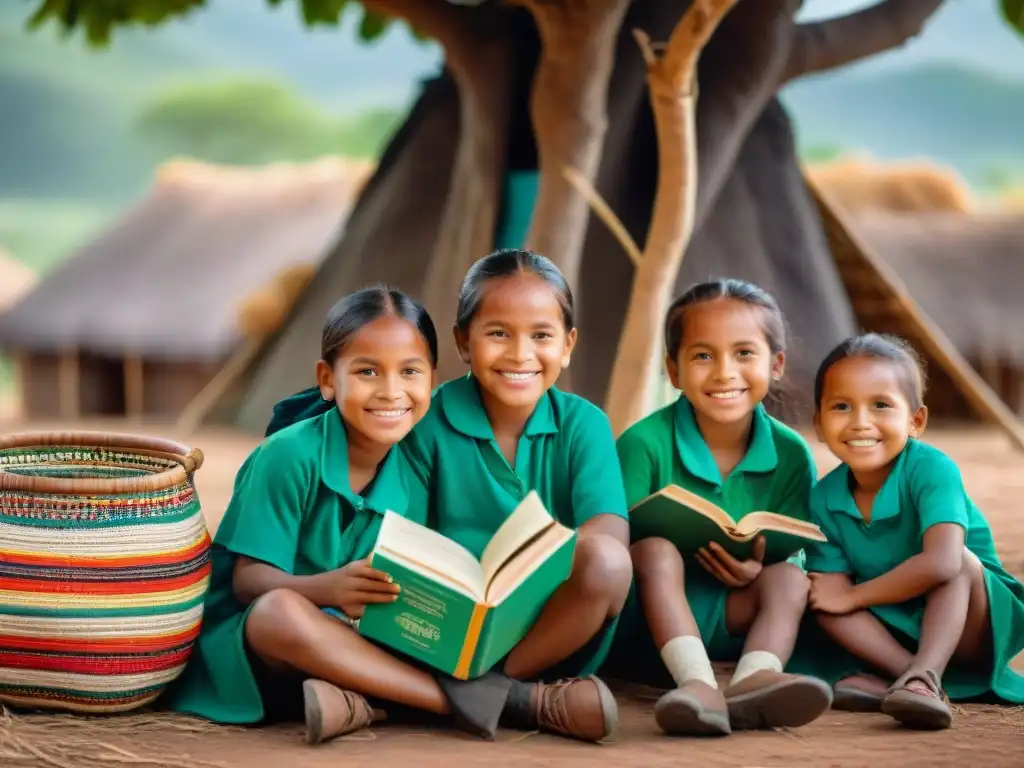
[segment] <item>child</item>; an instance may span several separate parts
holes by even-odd
[[[385,509],[426,521],[419,508],[410,505],[405,483],[408,471],[401,453],[392,449],[428,411],[437,351],[435,328],[424,309],[400,292],[379,287],[360,290],[339,302],[329,313],[322,337],[322,359],[315,364],[320,396],[334,406],[278,430],[251,454],[236,477],[234,493],[214,541],[212,574],[201,634],[187,669],[170,694],[171,707],[224,723],[253,723],[304,712],[310,744],[362,729],[380,716],[364,697],[374,697],[436,714],[455,713],[457,722],[478,733],[471,713],[464,717],[446,689],[447,682],[398,659],[363,638],[351,626],[367,604],[394,601],[400,586],[367,563]]]
[[[552,685],[550,698],[524,715],[520,724],[591,741],[611,741],[617,724],[617,709],[611,693],[598,678],[591,676],[607,652],[617,617],[628,593],[631,578],[625,498],[610,424],[600,409],[579,397],[561,392],[553,386],[570,359],[577,337],[572,296],[564,277],[548,259],[527,250],[508,249],[493,253],[473,264],[462,283],[454,332],[460,357],[470,366],[470,374],[439,386],[430,412],[401,446],[422,482],[432,526],[478,556],[505,519],[530,490],[536,490],[551,513],[563,523],[579,530],[572,574],[547,603],[533,628],[508,656],[501,669],[508,680],[583,676]]]
[[[804,725],[828,710],[832,692],[821,680],[784,673],[807,601],[809,582],[800,567],[802,552],[786,563],[762,565],[763,540],[757,539],[753,559],[740,562],[714,544],[699,550],[694,560],[686,562],[668,540],[651,537],[633,543],[631,551],[642,618],[634,598],[629,601],[633,635],[623,632],[616,649],[618,675],[649,684],[672,684],[664,677],[666,669],[676,687],[661,697],[655,708],[655,720],[666,733],[724,735],[733,729]],[[817,473],[806,441],[766,413],[761,402],[784,373],[785,325],[776,301],[763,290],[742,280],[726,279],[695,285],[673,303],[665,319],[666,363],[671,383],[684,394],[674,403],[633,425],[617,441],[630,506],[669,484],[677,484],[725,508],[736,519],[759,509],[806,519],[809,493]],[[738,666],[725,692],[719,690],[710,660],[738,660]]]
[[[961,699],[993,694],[1007,702],[1024,704],[1024,678],[1009,669],[1010,660],[1024,647],[1024,586],[1005,571],[997,555],[988,523],[967,495],[958,467],[942,452],[918,440],[927,422],[921,369],[914,350],[895,337],[871,334],[844,340],[820,365],[815,385],[817,435],[843,463],[820,481],[812,496],[811,515],[830,541],[808,549],[807,565],[812,581],[810,603],[824,631],[852,655],[834,660],[836,708],[884,712],[909,727],[944,729],[953,721],[945,696]],[[946,691],[942,683],[951,660]]]

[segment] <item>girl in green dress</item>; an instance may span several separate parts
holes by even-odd
[[[388,575],[370,567],[367,560],[387,509],[424,523],[424,509],[409,504],[405,458],[394,447],[428,411],[437,352],[436,330],[424,309],[401,292],[375,286],[345,297],[330,311],[322,336],[322,359],[316,363],[317,396],[328,407],[318,407],[284,425],[252,452],[238,473],[233,496],[214,539],[212,576],[200,638],[185,672],[168,695],[172,708],[223,723],[252,723],[304,714],[310,744],[353,732],[381,717],[368,698],[440,715],[451,714],[466,730],[480,734],[470,701],[464,696],[454,703],[447,682],[396,657],[362,637],[352,626],[367,605],[395,600],[400,587]]]
[[[947,728],[953,720],[946,699],[993,698],[1015,704],[1024,703],[1024,680],[1008,664],[1024,647],[1024,586],[1006,571],[997,556],[989,524],[967,494],[958,467],[943,453],[919,440],[927,421],[921,369],[914,350],[897,338],[871,334],[845,340],[822,362],[815,381],[816,431],[842,463],[819,483],[812,496],[811,514],[829,540],[808,550],[807,566],[812,580],[810,602],[821,628],[839,645],[835,653],[821,652],[820,665],[835,684],[836,708],[884,712],[911,728]]]
[[[632,543],[637,588],[627,607],[611,665],[616,675],[650,685],[674,687],[655,704],[655,720],[667,734],[725,735],[736,729],[805,725],[830,708],[831,690],[822,680],[783,672],[792,654],[808,599],[809,583],[801,567],[803,552],[782,563],[763,564],[764,539],[756,540],[752,558],[740,562],[713,543],[686,560],[669,540],[652,536]],[[807,443],[795,432],[767,414],[762,402],[783,375],[786,341],[784,319],[774,299],[759,287],[729,278],[695,285],[673,303],[666,317],[666,365],[673,385],[683,393],[676,402],[635,423],[619,439],[617,445],[630,506],[670,484],[677,484],[725,509],[735,520],[761,509],[806,520],[810,491],[817,473]],[[725,691],[720,689],[710,662],[739,660]]]
[[[570,578],[554,592],[532,628],[492,674],[510,686],[509,703],[521,716],[509,712],[508,723],[602,743],[614,738],[618,717],[614,699],[602,681],[593,675],[608,651],[631,580],[627,515],[620,468],[609,421],[600,409],[583,398],[559,391],[554,385],[571,358],[577,338],[572,295],[563,276],[551,261],[528,250],[500,250],[476,262],[466,275],[460,294],[454,333],[458,351],[471,372],[438,387],[430,412],[400,446],[419,478],[430,525],[478,557],[503,522],[528,493],[535,490],[554,518],[579,532]],[[519,692],[523,680],[551,680],[542,697],[530,703]]]

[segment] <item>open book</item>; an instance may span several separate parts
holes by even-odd
[[[783,562],[812,541],[823,542],[827,540],[819,527],[812,523],[768,511],[750,512],[736,522],[724,509],[677,485],[669,485],[637,503],[630,511],[631,540],[635,541],[649,537],[661,537],[672,541],[683,555],[690,556],[714,540],[730,554],[739,559],[747,559],[751,554],[755,537],[762,534],[765,538],[766,549],[764,563]]]
[[[358,626],[361,634],[462,680],[477,677],[489,671],[526,635],[550,596],[570,576],[577,532],[554,521],[535,492],[531,491],[498,529],[478,561],[469,551],[441,534],[389,511],[385,514],[371,557],[372,567],[390,574],[401,590],[395,603],[367,605]]]

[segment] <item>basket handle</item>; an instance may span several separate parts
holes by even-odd
[[[202,467],[204,460],[204,454],[199,448],[191,448],[183,458],[183,465],[187,474],[191,476]]]

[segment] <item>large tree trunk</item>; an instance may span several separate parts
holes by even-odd
[[[572,287],[577,285],[583,246],[589,218],[588,203],[566,179],[563,172],[566,167],[573,169],[589,182],[593,180],[599,166],[607,124],[607,91],[614,60],[615,45],[629,0],[517,0],[534,16],[543,47],[534,78],[530,110],[539,157],[540,184],[526,245],[552,259],[561,269]]]
[[[851,308],[799,169],[788,119],[773,95],[781,79],[801,72],[791,59],[802,47],[793,40],[807,30],[792,23],[792,10],[799,0],[743,0],[727,17],[702,56],[699,69],[700,101],[697,112],[699,168],[695,229],[677,285],[722,274],[751,278],[776,294],[793,328],[789,369],[799,394],[806,396],[814,366],[831,345],[855,329]],[[427,85],[407,122],[393,140],[345,227],[344,233],[287,324],[259,358],[244,382],[220,403],[244,427],[262,432],[274,401],[311,384],[323,319],[331,304],[345,293],[369,282],[383,280],[422,296],[451,178],[460,121],[459,97],[449,72]],[[640,27],[654,38],[666,39],[679,17],[681,6],[661,0],[634,0],[628,11],[614,51],[615,66],[607,86],[609,123],[595,186],[636,240],[642,240],[650,220],[657,176],[656,139],[642,64],[629,30]],[[575,390],[597,403],[604,400],[634,273],[617,240],[602,226],[588,228],[584,246],[587,261],[577,286],[581,341],[574,356]],[[523,52],[536,42],[514,45],[512,68],[533,63]],[[924,0],[889,0],[889,8],[914,7],[926,19]],[[438,297],[427,304],[433,314],[455,303]]]

